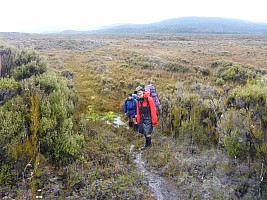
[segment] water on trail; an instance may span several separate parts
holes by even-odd
[[[113,123],[115,124],[115,128],[116,127],[124,126],[125,124],[122,120],[120,116],[116,116]]]
[[[148,171],[146,168],[146,163],[142,156],[142,152],[140,151],[141,152],[134,153],[134,158],[135,156],[134,163],[135,163],[137,168],[142,174],[145,180],[147,180],[148,187],[149,187],[154,197],[159,200],[175,200],[182,199],[180,195],[174,185],[173,185],[168,181],[154,172]],[[131,153],[133,151],[134,145],[131,145],[130,150]]]

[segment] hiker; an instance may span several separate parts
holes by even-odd
[[[137,111],[136,113],[137,105],[137,100],[134,98],[133,98],[132,94],[128,94],[128,96],[124,103],[124,112],[127,117],[128,117],[129,121],[129,127],[134,127],[134,130],[137,131],[138,129],[138,127],[136,119]]]
[[[158,116],[161,112],[161,105],[157,94],[155,84],[154,86],[154,81],[152,80],[150,80],[148,84],[148,85],[145,86],[145,91],[146,91],[150,92],[150,96],[152,97],[155,103]]]
[[[134,91],[134,93],[132,93],[132,97],[137,100],[138,99],[137,92],[138,91]],[[124,90],[124,95],[126,95],[126,92]],[[127,98],[126,97],[126,99],[127,99]]]
[[[132,95],[133,98],[137,100],[138,98],[137,91],[134,91],[134,93]]]
[[[153,125],[154,127],[157,123],[157,119],[156,108],[153,98],[149,96],[149,92],[144,91],[144,89],[140,86],[139,85],[136,89],[138,97],[137,108],[137,124],[139,125],[139,129],[138,131],[143,134],[144,134],[145,138],[145,145],[140,149],[143,150],[146,148],[151,146],[151,136],[153,129]]]

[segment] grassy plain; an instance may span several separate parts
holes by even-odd
[[[74,81],[78,96],[82,104],[81,108],[83,109],[89,104],[94,105],[97,110],[112,110],[117,112],[121,111],[122,102],[126,93],[132,92],[139,84],[144,85],[151,79],[155,80],[158,92],[165,91],[174,87],[176,82],[191,79],[200,75],[193,68],[208,68],[211,72],[211,76],[204,78],[212,82],[216,71],[212,67],[212,63],[219,60],[232,61],[250,65],[261,68],[267,68],[267,36],[251,35],[200,35],[196,34],[186,35],[184,34],[174,35],[82,35],[78,34],[72,35],[48,34],[0,34],[0,39],[9,44],[17,46],[29,47],[38,51],[48,62],[50,67],[57,72],[68,71],[74,73]]]
[[[114,111],[121,114],[123,103],[127,93],[132,92],[139,85],[144,85],[151,79],[155,80],[159,97],[175,91],[177,81],[192,84],[199,82],[214,84],[217,79],[216,74],[218,69],[212,66],[219,61],[231,61],[258,68],[267,70],[267,36],[253,35],[214,35],[194,34],[160,35],[156,34],[146,35],[85,35],[77,34],[73,35],[53,34],[7,34],[1,33],[0,40],[11,45],[33,48],[46,59],[51,69],[60,74],[65,73],[73,74],[74,85],[79,102],[77,106],[77,116],[86,111],[87,106],[92,105],[96,111]],[[173,140],[172,136],[162,134],[158,127],[153,137],[153,147],[144,153],[150,168],[160,171],[162,175],[174,181],[178,188],[187,195],[188,199],[197,198],[233,199],[240,197],[238,193],[248,193],[248,198],[256,194],[254,182],[250,184],[254,188],[247,192],[247,181],[251,176],[245,173],[247,169],[244,163],[239,165],[234,161],[229,159],[223,151],[219,151],[205,147],[198,146],[194,155],[188,152],[190,148],[187,141]],[[140,136],[134,137],[129,132],[125,135],[121,132],[126,130],[111,130],[107,131],[108,127],[102,126],[98,128],[91,125],[100,135],[96,136],[90,136],[85,150],[86,160],[100,159],[100,163],[92,170],[101,174],[95,177],[112,179],[113,170],[124,174],[128,173],[121,168],[130,164],[128,150],[131,144],[141,145],[144,139]],[[125,163],[115,160],[113,163],[113,157],[120,151]],[[95,178],[94,174],[88,182],[89,185]],[[112,149],[116,149],[114,155],[109,153]],[[134,172],[128,176],[139,177]],[[101,159],[108,160],[108,167]],[[116,184],[121,181],[119,175]],[[76,184],[75,176],[72,181]],[[134,184],[141,184],[137,180]],[[106,140],[108,136],[112,140]]]

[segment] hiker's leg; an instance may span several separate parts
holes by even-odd
[[[150,134],[146,136],[146,146],[149,147],[151,146],[151,134]]]
[[[139,129],[139,125],[138,124],[134,124],[134,131],[138,131]]]
[[[134,131],[138,131],[138,127],[139,127],[137,123],[136,118],[133,118],[134,127]]]
[[[143,132],[145,136],[145,143],[144,147],[141,148],[141,150],[146,148],[150,146],[151,146],[151,136],[153,129],[153,128],[152,124],[151,119],[146,119],[148,120],[144,120],[143,125]]]
[[[147,148],[151,146],[151,134],[147,135],[145,137],[145,143],[143,147],[141,147],[141,150],[145,150]]]
[[[134,127],[135,122],[136,124],[135,113],[132,112],[131,114],[130,112],[129,119],[131,122],[131,126],[129,125],[131,127]]]
[[[133,127],[133,123],[134,124],[131,118],[129,118],[129,127]]]

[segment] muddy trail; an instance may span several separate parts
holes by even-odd
[[[176,187],[171,183],[162,177],[157,174],[158,173],[153,171],[153,172],[148,170],[146,167],[146,162],[142,155],[142,151],[138,152],[133,153],[134,157],[134,162],[137,168],[141,173],[144,177],[145,183],[147,183],[150,190],[152,194],[155,198],[159,200],[163,200],[167,199],[170,200],[174,200],[183,199],[181,193],[180,195]],[[131,152],[134,147],[134,145],[132,145],[130,151],[131,149]]]

